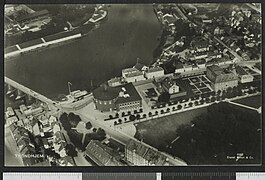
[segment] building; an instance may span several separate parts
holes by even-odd
[[[103,112],[105,111],[122,110],[133,110],[138,109],[142,107],[142,101],[141,97],[137,91],[132,83],[128,83],[123,85],[114,87],[110,87],[106,85],[101,86],[96,89],[93,91],[94,101],[96,109],[97,109]]]
[[[126,82],[130,83],[131,82],[135,82],[145,80],[145,78],[143,72],[139,71],[135,72],[127,74],[126,74],[124,78]]]
[[[166,157],[161,153],[157,150],[153,148],[149,147],[142,143],[131,139],[126,145],[125,152],[125,154],[126,160],[134,165],[139,166],[164,166],[169,165],[168,162],[167,157]]]
[[[138,62],[132,67],[135,68],[139,71],[145,71],[149,68],[148,67]]]
[[[193,41],[192,40],[190,44],[191,48],[190,51],[192,54],[197,53],[209,51],[210,47],[210,46],[209,42],[204,39],[200,37],[197,37],[199,38],[195,38]]]
[[[230,71],[224,71],[223,69],[216,65],[212,65],[207,67],[206,74],[207,78],[211,81],[211,87],[215,90],[213,91],[217,91],[221,90],[222,91],[228,89],[229,87],[232,88],[237,86],[238,84],[238,79],[237,75]]]
[[[223,29],[218,26],[214,29],[214,35],[221,35],[225,33],[224,29]]]
[[[150,79],[164,76],[164,69],[161,67],[154,67],[149,69],[148,69],[145,74],[145,77],[148,79]]]
[[[116,107],[115,103],[118,98],[119,94],[119,91],[114,87],[107,86],[106,84],[96,88],[93,92],[93,94],[95,106],[96,109],[102,111],[112,111],[116,109]]]
[[[162,84],[162,87],[170,94],[174,94],[179,92],[179,86],[171,79],[167,77],[167,78],[164,79],[161,84]]]
[[[171,79],[169,77],[165,78],[161,83],[161,87],[162,86],[164,90],[170,94],[170,99],[175,99],[173,98],[181,97],[187,95],[187,92],[177,84],[177,82],[172,79]]]
[[[240,83],[244,83],[253,82],[254,78],[252,75],[247,72],[240,66],[236,66],[235,69],[236,69],[236,73],[238,74],[239,81]]]
[[[123,166],[123,164],[118,160],[118,156],[108,147],[105,145],[104,145],[97,140],[91,140],[87,146],[86,149],[85,154],[86,160],[87,158],[90,162],[92,160],[96,165],[101,166]]]
[[[116,109],[119,110],[133,110],[138,109],[142,107],[142,99],[141,97],[132,83],[130,83],[117,87],[118,90],[119,88],[119,96],[116,102],[115,101]]]
[[[139,70],[133,67],[134,68],[127,68],[122,70],[122,77],[125,78],[127,78],[125,77],[129,74],[135,73],[140,71]]]
[[[116,78],[113,78],[109,80],[108,81],[108,85],[112,87],[114,87],[118,86],[122,84],[122,78],[118,77],[114,77]]]

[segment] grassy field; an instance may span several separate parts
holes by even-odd
[[[176,137],[176,131],[178,127],[182,124],[189,124],[193,119],[195,117],[205,112],[207,112],[207,108],[205,107],[206,108],[202,108],[184,112],[172,115],[151,120],[140,123],[136,126],[137,131],[135,137],[139,139],[143,138],[143,141],[150,145],[151,145],[159,149],[161,148],[159,147],[165,147],[165,143],[173,141]]]
[[[261,95],[257,95],[257,96],[250,97],[242,99],[236,100],[234,102],[249,106],[254,108],[258,108],[260,107],[262,102]]]

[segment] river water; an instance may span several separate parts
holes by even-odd
[[[142,63],[149,64],[153,58],[153,51],[159,43],[158,38],[160,34],[161,27],[156,17],[151,4],[146,5],[134,4],[132,5],[111,5],[108,9],[108,19],[96,29],[91,32],[85,37],[65,45],[49,49],[37,53],[33,53],[18,57],[5,63],[5,75],[14,80],[34,90],[51,98],[58,97],[59,94],[68,94],[67,81],[72,82],[72,89],[89,89],[92,81],[95,86],[113,77],[121,75],[121,69],[135,64],[138,57]]]

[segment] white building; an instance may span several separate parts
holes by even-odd
[[[125,81],[129,83],[130,82],[135,82],[145,80],[144,74],[142,72],[138,71],[136,72],[127,74],[127,76],[126,74],[124,78],[125,80]]]
[[[154,67],[149,69],[148,69],[145,74],[145,77],[148,79],[160,77],[164,76],[164,69],[160,67]]]

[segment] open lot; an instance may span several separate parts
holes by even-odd
[[[137,130],[135,137],[139,139],[143,138],[143,141],[159,149],[165,147],[166,143],[166,142],[170,142],[176,138],[176,131],[179,126],[183,124],[189,124],[193,119],[195,117],[205,112],[207,112],[207,108],[205,107],[203,108],[197,109],[172,115],[159,118],[147,121],[137,124],[136,128]]]
[[[256,95],[258,96],[254,96],[241,99],[233,101],[234,102],[245,105],[255,108],[259,108],[262,104],[262,102],[261,95]]]

